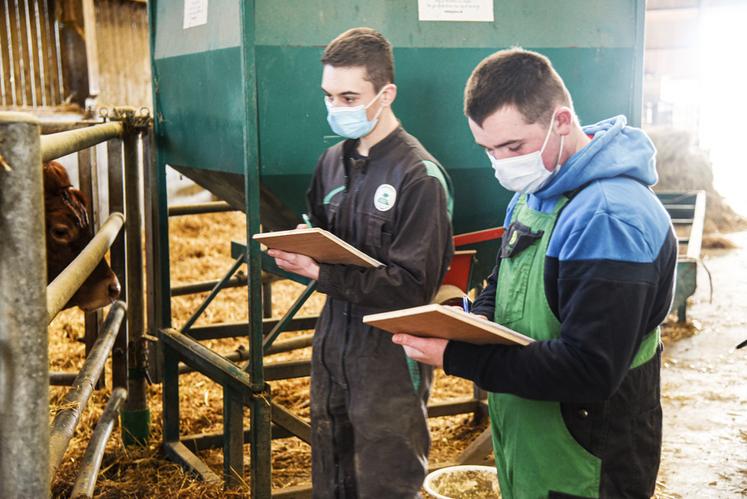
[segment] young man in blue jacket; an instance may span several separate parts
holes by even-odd
[[[480,346],[454,341],[395,335],[394,342],[403,344],[411,357],[472,381],[490,392],[489,405],[497,470],[504,498],[576,497],[647,498],[653,495],[661,448],[660,368],[660,324],[666,317],[672,300],[677,244],[668,215],[650,188],[657,181],[654,146],[642,130],[628,126],[622,115],[582,128],[577,121],[569,93],[547,57],[517,48],[494,53],[475,68],[465,88],[465,113],[477,144],[485,149],[500,184],[516,193],[508,208],[505,223],[506,231],[494,270],[472,312],[536,339],[530,346]]]

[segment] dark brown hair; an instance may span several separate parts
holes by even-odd
[[[549,123],[554,108],[559,105],[573,106],[571,97],[562,80],[547,57],[535,52],[529,51],[517,47],[499,51],[483,59],[474,70],[466,83],[464,102],[464,114],[481,127],[486,118],[505,106],[513,105],[521,112],[527,123],[543,122]]]
[[[321,61],[323,65],[330,65],[334,67],[350,67],[361,66],[366,68],[367,75],[366,80],[372,82],[376,93],[385,85],[394,82],[394,70],[392,46],[382,34],[370,28],[361,27],[347,30],[331,41],[325,48]]]

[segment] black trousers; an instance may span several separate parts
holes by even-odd
[[[408,368],[403,348],[391,342],[391,334],[363,325],[360,319],[335,312],[328,303],[319,321],[313,344],[311,384],[312,468],[313,494],[314,498],[385,498],[389,499],[417,497],[427,470],[427,458],[430,442],[427,420],[426,404],[432,382],[432,368],[419,365],[419,381],[415,387]]]

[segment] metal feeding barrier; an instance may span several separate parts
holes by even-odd
[[[678,323],[685,323],[687,319],[687,299],[695,293],[697,285],[697,264],[702,261],[700,257],[705,218],[706,202],[706,191],[700,190],[687,192],[664,191],[655,193],[670,216],[678,241],[678,254],[675,293],[672,306],[672,312],[676,311]],[[708,270],[703,263],[704,270]]]
[[[40,122],[29,114],[0,112],[0,231],[4,239],[0,247],[0,444],[0,497],[47,497],[54,477],[94,389],[102,384],[104,366],[111,353],[113,392],[81,462],[81,469],[73,496],[91,497],[107,440],[122,405],[122,432],[126,443],[148,441],[149,412],[145,400],[145,363],[142,339],[144,327],[141,233],[139,141],[150,125],[149,114],[120,107],[111,116],[112,121],[42,136]],[[108,141],[109,214],[91,241],[71,263],[47,286],[42,163],[73,153],[78,153],[82,189],[93,202],[98,195],[94,146]],[[78,373],[49,373],[48,364],[47,326],[65,306],[105,255],[111,250],[111,267],[121,280],[127,303],[116,301],[99,328],[101,315],[86,313],[86,360]],[[50,383],[72,385],[49,427],[48,388]],[[100,217],[98,203],[92,203],[94,226]]]

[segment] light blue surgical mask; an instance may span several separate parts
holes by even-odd
[[[383,107],[383,105],[372,119],[368,121],[366,110],[380,97],[384,89],[383,87],[376,96],[366,105],[359,105],[354,107],[334,106],[325,98],[325,102],[328,112],[327,120],[331,128],[334,133],[345,138],[356,139],[368,135],[377,126]]]

